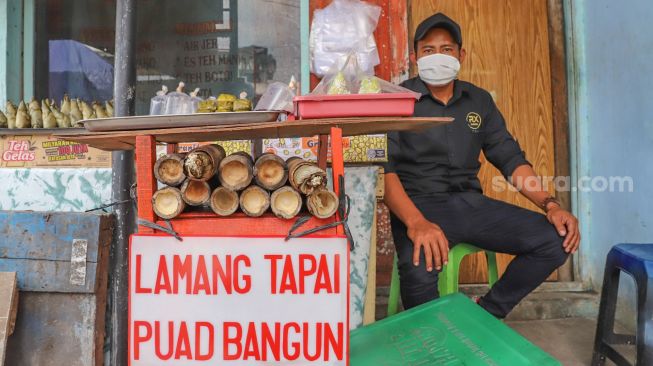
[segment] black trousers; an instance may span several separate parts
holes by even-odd
[[[559,236],[553,225],[549,223],[544,215],[474,193],[452,193],[448,197],[419,199],[413,200],[426,219],[439,225],[449,241],[450,247],[461,242],[466,242],[481,248],[496,252],[516,255],[502,276],[486,295],[479,300],[479,305],[498,318],[503,318],[528,294],[541,284],[551,273],[565,262],[568,256],[562,245],[564,238]],[[391,216],[392,230],[398,257],[402,303],[408,309],[439,297],[437,286],[438,272],[434,270],[430,273],[426,269],[424,251],[420,253],[420,262],[418,266],[413,265],[413,244],[407,235],[407,229],[397,217]]]

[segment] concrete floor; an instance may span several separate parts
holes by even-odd
[[[587,366],[591,364],[596,323],[595,319],[577,318],[569,318],[565,319],[516,321],[507,321],[506,324],[536,345],[560,361],[563,366]],[[618,348],[630,361],[634,363],[635,350],[633,345]],[[610,366],[615,364],[609,361],[605,364]]]

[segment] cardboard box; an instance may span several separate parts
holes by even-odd
[[[111,153],[90,147],[86,144],[68,141],[58,140],[48,135],[4,135],[0,136],[0,168],[69,168],[73,167],[88,168],[111,168]]]

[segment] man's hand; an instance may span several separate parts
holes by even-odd
[[[563,245],[565,252],[573,254],[577,251],[580,243],[580,236],[578,224],[578,220],[569,212],[557,206],[555,206],[547,211],[546,215],[549,222],[554,225],[560,236],[564,236],[565,238]]]
[[[421,219],[409,225],[407,233],[414,245],[413,262],[415,266],[419,266],[419,260],[421,248],[424,248],[426,263],[426,267],[429,272],[433,270],[433,263],[437,270],[441,270],[443,263],[445,266],[448,262],[448,254],[449,248],[448,241],[444,233],[439,226],[425,219]]]

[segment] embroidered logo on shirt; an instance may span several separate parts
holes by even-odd
[[[471,112],[467,114],[466,119],[468,126],[473,130],[477,130],[481,127],[482,121],[481,117],[478,113],[472,112]]]

